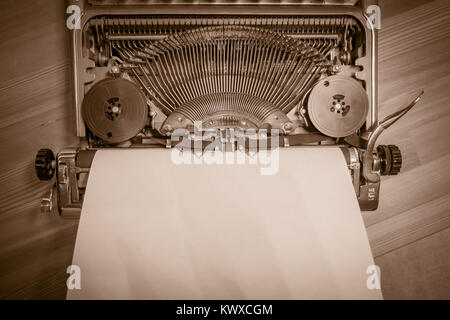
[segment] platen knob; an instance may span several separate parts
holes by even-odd
[[[391,171],[390,175],[396,175],[400,172],[402,165],[402,155],[400,150],[397,146],[393,145],[389,145],[390,151],[391,149],[392,160],[392,164]]]
[[[54,155],[51,149],[40,149],[37,154],[35,160],[35,170],[37,177],[41,180],[50,180],[54,175],[56,164]]]
[[[400,149],[394,145],[379,145],[377,148],[378,157],[380,158],[381,164],[380,171],[382,175],[396,175],[399,173],[402,166],[402,157]]]

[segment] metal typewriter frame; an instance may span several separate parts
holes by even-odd
[[[85,80],[91,78],[90,74],[80,72],[80,69],[85,69],[90,67],[89,61],[82,56],[82,34],[87,22],[96,16],[107,14],[112,15],[193,15],[197,16],[204,15],[217,15],[236,16],[248,14],[259,16],[289,16],[293,17],[302,15],[313,16],[337,16],[348,15],[355,19],[364,26],[366,41],[366,56],[357,62],[364,68],[357,74],[366,81],[366,90],[369,97],[369,110],[366,122],[366,129],[370,130],[378,125],[377,97],[378,93],[376,84],[377,80],[377,44],[376,29],[366,27],[370,21],[359,7],[347,5],[328,5],[324,6],[310,5],[270,5],[270,13],[267,13],[268,6],[262,6],[240,5],[236,6],[228,5],[218,5],[214,6],[202,5],[177,5],[163,6],[159,5],[145,6],[105,6],[82,8],[82,14],[80,23],[81,29],[71,31],[71,38],[73,62],[72,67],[72,79],[74,86],[73,101],[75,120],[75,132],[77,136],[82,137],[86,135],[85,126],[81,113],[81,105],[84,95],[84,86]],[[72,1],[76,4],[80,5],[79,1]]]
[[[41,208],[45,211],[51,211],[56,198],[59,211],[61,216],[79,218],[81,211],[83,194],[85,190],[90,169],[96,150],[88,145],[86,138],[86,127],[82,118],[81,107],[84,96],[84,84],[94,80],[95,75],[89,73],[87,69],[94,67],[95,63],[82,55],[83,31],[89,20],[99,15],[168,15],[205,16],[210,15],[231,16],[250,15],[258,17],[270,17],[279,16],[296,18],[294,16],[350,16],[361,24],[365,33],[366,56],[357,59],[357,65],[362,66],[362,70],[356,74],[358,78],[365,81],[369,102],[369,110],[365,124],[365,131],[358,136],[347,139],[340,146],[346,160],[361,210],[374,210],[378,207],[380,180],[386,160],[375,148],[375,143],[379,135],[409,111],[421,98],[423,91],[406,107],[385,118],[381,123],[378,122],[377,97],[377,31],[372,26],[370,21],[363,13],[363,8],[378,1],[364,0],[359,1],[360,7],[353,5],[332,5],[324,1],[323,5],[296,5],[292,4],[266,5],[244,5],[239,2],[235,3],[210,5],[129,5],[108,5],[90,6],[88,0],[70,0],[69,4],[81,6],[81,29],[71,30],[71,41],[73,60],[72,69],[73,91],[73,104],[75,119],[75,133],[80,139],[80,147],[60,151],[55,159],[51,151],[47,149],[41,150],[51,154],[50,158],[36,160],[36,170],[44,168],[49,175],[41,180],[49,180],[56,171],[56,197],[54,195],[55,187],[42,199]],[[279,147],[286,147],[293,145],[286,136]],[[167,144],[161,143],[163,147],[172,147],[169,138]],[[381,146],[385,148],[392,146]]]

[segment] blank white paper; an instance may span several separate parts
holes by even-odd
[[[368,267],[374,264],[362,218],[349,173],[341,151],[336,147],[280,149],[279,169],[276,175],[261,175],[261,166],[252,164],[218,165],[175,165],[171,160],[171,149],[100,150],[96,153],[90,174],[78,231],[73,261],[81,269],[81,289],[68,290],[67,299],[382,299],[381,290],[367,288]]]

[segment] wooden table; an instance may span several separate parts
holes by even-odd
[[[415,89],[425,88],[425,98],[414,110],[382,136],[380,143],[398,144],[404,154],[404,167],[400,176],[383,178],[380,209],[375,212],[363,213],[376,263],[381,267],[382,285],[385,298],[450,298],[450,144],[448,140],[450,132],[450,31],[448,24],[450,2],[446,0],[428,1],[381,1],[382,17],[382,28],[380,32],[379,59],[380,118],[401,107]],[[71,263],[78,221],[62,220],[58,216],[40,213],[38,203],[51,184],[38,181],[34,173],[34,156],[41,147],[48,147],[57,150],[76,143],[72,128],[74,122],[71,114],[69,74],[70,65],[64,1],[32,0],[23,1],[3,0],[0,5],[0,59],[3,63],[0,80],[0,191],[0,298],[9,299],[38,298],[65,298],[66,267]]]

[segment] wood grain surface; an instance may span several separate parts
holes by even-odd
[[[382,12],[382,27],[380,31],[379,64],[380,118],[400,108],[417,89],[424,88],[426,93],[422,102],[399,122],[382,135],[380,143],[398,144],[403,153],[405,166],[399,176],[382,178],[380,208],[375,212],[364,212],[363,214],[376,263],[381,267],[383,296],[388,299],[424,298],[450,299],[450,144],[448,140],[450,132],[450,31],[449,23],[450,4],[448,0],[425,1],[381,0],[380,4]],[[65,26],[65,1],[31,0],[21,1],[3,0],[0,4],[0,60],[2,64],[0,82],[0,191],[0,299],[64,299],[66,291],[66,268],[71,262],[78,221],[62,220],[58,216],[40,213],[39,200],[50,187],[49,183],[40,182],[34,175],[34,155],[41,147],[48,147],[57,150],[76,144],[77,140],[73,134],[73,121],[70,104],[69,65],[70,67],[68,36]]]
[[[410,113],[383,134],[379,143],[393,143],[399,146],[404,156],[403,169],[399,176],[383,178],[381,193],[381,201],[379,209],[373,213],[363,213],[375,261],[381,268],[382,287],[385,298],[402,298],[450,299],[450,145],[449,141],[450,133],[450,1],[416,1],[417,6],[410,7],[415,1],[405,2],[404,7],[395,7],[393,1],[385,0],[380,2],[383,16],[384,4],[397,12],[390,12],[387,18],[382,19],[382,28],[379,34],[379,84],[380,114],[381,118],[403,104],[415,90],[423,88],[425,92],[424,98]]]

